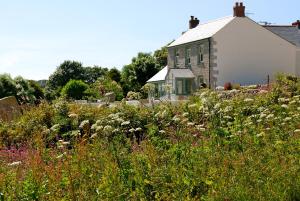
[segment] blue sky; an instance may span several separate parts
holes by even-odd
[[[141,51],[146,52],[152,52],[176,38],[188,28],[189,15],[194,15],[203,22],[225,16],[232,15],[232,8],[235,1],[229,0],[145,0],[54,0],[0,0],[0,74],[5,72],[15,76],[20,75],[28,79],[47,79],[57,66],[65,60],[74,60],[82,62],[84,66],[97,65],[105,67],[116,67],[120,69],[126,64],[130,63],[132,57]],[[246,9],[248,13],[254,13],[248,16],[257,21],[266,21],[278,24],[290,24],[300,18],[300,0],[245,0]]]

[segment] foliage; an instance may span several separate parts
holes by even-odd
[[[15,96],[17,99],[19,103],[23,104],[28,103],[32,103],[37,99],[38,91],[39,89],[34,86],[32,86],[30,81],[26,80],[20,76],[17,77],[13,79],[10,75],[6,74],[2,74],[1,76],[0,74],[0,98],[6,97],[9,96]]]
[[[83,68],[84,72],[84,75],[82,81],[83,79],[86,83],[91,84],[95,83],[99,77],[107,76],[105,75],[108,73],[108,69],[107,68],[97,67],[99,66],[95,66],[93,67],[85,67]]]
[[[140,94],[142,93],[138,92],[129,91],[127,94],[126,98],[129,100],[140,100],[142,95]]]
[[[157,63],[155,59],[151,54],[147,53],[138,53],[137,57],[134,57],[131,64],[125,66],[122,70],[122,85],[125,93],[127,93],[129,90],[134,91],[138,91],[142,88],[141,87],[145,85],[147,80],[148,80],[153,76],[160,70],[160,66]]]
[[[69,99],[81,100],[84,96],[86,94],[86,90],[90,87],[82,81],[80,80],[70,80],[62,89],[61,93],[63,97],[65,97]]]
[[[116,81],[109,79],[111,78],[105,77],[103,78],[99,78],[95,84],[94,83],[94,88],[100,92],[100,96],[104,97],[106,93],[113,92],[115,93],[117,101],[118,100],[122,100],[123,96],[123,93],[122,88]]]
[[[0,198],[7,200],[97,200],[300,200],[300,177],[299,173],[300,143],[300,79],[288,76],[281,76],[269,92],[255,94],[253,89],[246,89],[217,92],[205,89],[192,96],[189,101],[176,104],[162,103],[151,108],[130,106],[123,103],[113,108],[101,108],[70,104],[64,100],[60,100],[51,105],[43,104],[28,111],[21,117],[10,123],[0,123],[0,190]]]
[[[6,97],[9,96],[15,96],[17,94],[17,90],[15,81],[12,79],[10,75],[6,74],[1,74],[0,77],[0,98]]]
[[[113,68],[109,70],[108,73],[108,77],[112,80],[116,81],[118,84],[121,80],[121,74],[119,70],[115,68]]]
[[[44,91],[40,85],[35,81],[31,80],[29,80],[29,84],[30,86],[33,90],[33,95],[34,95],[36,99],[44,99]]]
[[[160,67],[161,68],[165,68],[163,67],[167,66],[168,60],[167,61],[168,57],[168,53],[167,46],[165,46],[160,49],[155,51],[153,57],[154,55],[155,60],[156,60]]]
[[[50,74],[49,80],[47,84],[53,89],[57,89],[57,88],[65,86],[70,80],[83,80],[84,78],[84,70],[81,63],[75,61],[71,61],[67,60],[69,61],[65,61],[57,67],[56,71],[51,75]]]

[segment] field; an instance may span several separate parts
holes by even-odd
[[[135,107],[122,104],[114,108],[100,108],[76,105],[60,99],[52,104],[44,103],[25,112],[23,116],[9,123],[0,122],[0,201],[5,200],[229,200],[300,200],[300,79],[288,76],[280,76],[268,92],[253,94],[234,91],[228,92],[226,96],[220,92],[205,90],[200,91],[191,97],[189,101],[175,106],[168,103],[162,103],[153,107]]]

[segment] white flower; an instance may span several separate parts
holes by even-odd
[[[176,116],[174,116],[172,120],[176,122],[179,122],[180,120],[181,119]]]
[[[79,116],[77,114],[71,113],[73,114],[69,114],[68,117],[71,118],[77,118]]]
[[[22,162],[20,161],[14,161],[16,162],[9,163],[8,166],[16,166],[21,165]]]
[[[283,120],[285,121],[288,122],[286,121],[291,121],[293,119],[291,117],[287,117]]]
[[[261,113],[260,118],[262,119],[266,117],[267,115],[265,113]]]
[[[132,128],[128,131],[132,133],[133,132],[135,132],[135,130],[136,129]]]
[[[62,145],[69,145],[71,143],[69,142],[62,142]]]
[[[137,131],[142,131],[142,128],[139,127],[134,130],[136,131],[139,132]]]
[[[118,127],[117,129],[115,129],[111,132],[115,133],[119,132],[119,131]]]
[[[97,137],[98,136],[96,132],[95,134],[92,134],[90,138],[93,139]]]
[[[125,121],[120,125],[123,126],[131,124],[130,123],[130,121]]]
[[[194,126],[196,124],[192,122],[188,122],[187,125],[188,126]]]
[[[197,107],[197,104],[192,104],[187,106],[189,107],[187,108],[191,108],[189,109]]]
[[[294,132],[294,133],[299,134],[300,133],[300,129],[296,129]]]
[[[244,102],[253,102],[254,100],[250,98],[246,98],[245,100],[244,98]]]
[[[190,114],[186,112],[184,113],[183,114],[183,115],[181,116],[186,117]]]
[[[270,114],[265,118],[270,119],[274,118],[274,114]]]
[[[103,129],[103,131],[109,132],[112,131],[113,128],[109,125],[106,125]]]
[[[214,109],[219,109],[221,106],[220,102],[219,104],[218,102],[214,107]]]
[[[65,154],[66,156],[66,152],[64,152],[64,153],[56,157],[57,159],[61,159]]]
[[[82,121],[79,127],[80,128],[87,128],[85,127],[89,126],[89,120],[86,120]]]
[[[281,105],[281,107],[287,109],[289,107],[285,104]]]
[[[234,109],[230,106],[228,106],[224,109],[224,113],[225,111],[226,113],[232,111]]]
[[[98,132],[102,130],[103,128],[103,126],[97,126],[96,128],[96,132]]]
[[[60,129],[60,125],[58,124],[53,125],[50,129],[52,131],[58,131]]]
[[[265,135],[265,134],[266,133],[262,132],[256,135],[257,137],[261,137]]]
[[[164,134],[167,133],[163,130],[160,130],[159,132],[160,134]]]

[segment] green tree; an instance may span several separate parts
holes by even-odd
[[[16,93],[17,99],[18,99],[20,103],[29,103],[27,102],[33,103],[35,100],[36,99],[34,95],[34,89],[30,86],[29,82],[22,77],[20,76],[19,76],[14,79],[16,84],[17,94]]]
[[[93,66],[95,67],[84,67],[84,79],[83,79],[86,83],[91,84],[96,82],[99,77],[107,76],[105,75],[108,73],[108,69],[107,68],[103,68],[98,66]]]
[[[44,99],[45,95],[44,97],[44,91],[40,85],[35,81],[33,80],[29,80],[29,84],[32,89],[34,90],[33,93],[33,94],[36,98],[37,99]]]
[[[108,73],[108,77],[113,80],[117,82],[118,83],[120,82],[121,78],[121,74],[119,70],[115,68],[113,68],[109,70]]]
[[[16,96],[17,92],[16,84],[14,80],[12,79],[10,75],[6,74],[2,74],[1,76],[0,74],[0,98],[1,98],[9,96]]]
[[[69,61],[65,61],[57,67],[56,71],[51,75],[50,74],[49,80],[47,84],[53,89],[57,89],[57,88],[65,86],[70,80],[84,80],[84,70],[81,63],[76,61],[71,61],[67,60]]]
[[[71,80],[62,88],[61,95],[69,99],[73,99],[78,100],[82,99],[85,95],[86,90],[89,88],[89,85],[80,80]]]
[[[122,72],[122,85],[125,93],[127,94],[128,91],[138,91],[142,88],[141,87],[145,85],[147,80],[148,80],[153,76],[160,70],[160,66],[157,63],[154,57],[149,53],[138,53],[137,57],[132,58],[132,63],[123,67]]]
[[[160,68],[162,68],[166,66],[168,62],[168,53],[167,46],[165,46],[160,49],[155,51],[154,53],[154,57],[157,63],[159,64]]]

